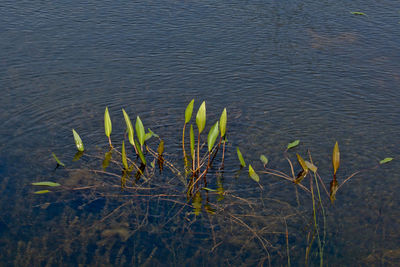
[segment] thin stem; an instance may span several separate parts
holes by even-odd
[[[198,134],[197,150],[197,168],[199,172],[200,170],[200,152],[199,154],[200,148],[200,131]]]
[[[182,147],[184,160],[185,164],[185,169],[188,164],[186,156],[185,145],[185,134],[186,122],[183,127],[182,138]]]

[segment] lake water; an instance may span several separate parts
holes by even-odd
[[[321,237],[325,234],[323,264],[333,266],[396,266],[400,261],[399,156],[400,130],[400,4],[396,1],[210,1],[5,1],[0,2],[0,152],[0,263],[4,266],[76,266],[80,265],[105,266],[222,266],[289,265],[304,265],[307,245],[313,237],[312,207],[309,194],[287,182],[261,173],[260,153],[267,155],[271,166],[289,173],[290,169],[282,153],[289,142],[299,138],[302,144],[288,155],[295,162],[295,152],[306,156],[309,148],[327,187],[331,179],[331,155],[335,141],[339,142],[342,162],[337,175],[340,182],[355,171],[375,166],[384,157],[394,157],[393,162],[354,177],[341,188],[334,206],[323,195],[326,219],[326,228],[319,209]],[[88,171],[94,169],[99,170],[108,142],[103,129],[104,108],[108,105],[113,123],[112,138],[119,149],[125,129],[121,108],[125,108],[133,120],[139,114],[144,124],[164,139],[167,159],[182,171],[181,138],[185,106],[195,97],[195,111],[204,99],[207,103],[207,131],[226,106],[228,113],[228,137],[224,178],[217,178],[213,169],[208,177],[210,188],[224,187],[226,194],[222,201],[213,191],[208,194],[209,205],[217,212],[207,213],[206,191],[202,193],[203,205],[201,213],[196,217],[180,180],[168,169],[139,186],[153,188],[147,193],[144,188],[120,191],[118,178]],[[246,169],[238,173],[237,146],[260,175],[262,188],[248,177]],[[35,195],[32,182],[48,180],[61,183],[63,187],[47,194]],[[79,131],[89,155],[76,162],[71,162],[76,151],[71,128]],[[309,265],[319,265],[318,244],[314,241],[310,255]],[[55,170],[54,152],[68,167]],[[75,188],[94,185],[98,187],[79,190]],[[151,146],[156,150],[158,142],[150,141]],[[367,15],[353,15],[354,10]]]

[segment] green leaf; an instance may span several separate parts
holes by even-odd
[[[141,160],[144,165],[148,164],[147,163],[141,148],[140,146],[137,146],[138,153]]]
[[[122,152],[121,150],[122,156],[122,162],[125,169],[126,170],[128,170],[129,166],[128,165],[126,153],[124,141],[122,141]]]
[[[46,190],[42,190],[34,192],[34,194],[43,194],[51,192],[52,191]]]
[[[287,150],[291,149],[299,145],[300,140],[296,140],[292,142],[287,145]]]
[[[205,187],[204,187],[201,189],[212,192],[217,192],[217,190]]]
[[[380,164],[384,164],[389,162],[393,160],[393,158],[389,157],[388,157],[384,159],[379,162]]]
[[[299,163],[304,171],[308,171],[308,169],[307,165],[302,157],[297,153],[296,154],[297,158]]]
[[[108,109],[108,108],[107,106],[105,110],[104,119],[105,133],[107,137],[110,137],[112,130],[112,125]]]
[[[212,149],[218,136],[219,132],[219,122],[217,121],[211,128],[209,132],[207,140],[208,144],[208,150],[210,153]]]
[[[339,168],[340,162],[340,154],[339,149],[338,142],[336,142],[333,150],[332,157],[332,162],[334,170],[334,174],[335,176],[338,168]]]
[[[190,103],[187,106],[185,112],[185,124],[187,124],[190,120],[192,116],[194,101],[194,99],[192,99]]]
[[[226,133],[227,117],[227,112],[225,107],[221,115],[220,120],[220,127],[221,137],[224,137]]]
[[[238,146],[237,148],[237,152],[238,158],[242,167],[246,167],[246,164],[243,157],[241,152],[240,151]]]
[[[263,163],[264,167],[268,164],[268,159],[265,155],[261,155],[260,158],[261,162]]]
[[[249,166],[249,175],[254,181],[259,182],[259,177],[258,175],[254,170],[250,164]]]
[[[195,147],[194,134],[193,125],[191,125],[190,128],[190,149],[192,160],[194,159]]]
[[[148,133],[149,133],[154,137],[159,138],[159,135],[155,134],[149,127],[148,129]]]
[[[206,104],[204,100],[203,102],[198,110],[196,118],[196,123],[198,128],[199,134],[204,130],[206,122]]]
[[[356,15],[365,15],[366,17],[366,14],[362,12],[356,12],[358,11],[354,12],[350,12],[351,14]]]
[[[55,154],[56,153],[52,153],[53,158],[56,160],[57,164],[63,167],[65,167],[65,164],[64,164],[59,160]]]
[[[318,168],[313,164],[308,161],[305,161],[306,166],[307,164],[308,169],[315,173],[316,173]]]
[[[48,181],[44,181],[42,182],[38,182],[32,183],[32,185],[37,186],[43,186],[56,187],[61,185],[58,183]]]
[[[134,130],[129,116],[123,108],[122,110],[126,124],[126,128],[127,127],[129,141],[132,146],[135,146],[134,139]]]
[[[82,141],[80,137],[77,132],[73,129],[72,130],[76,146],[78,151],[79,151],[83,152],[84,150],[84,146]]]
[[[135,126],[138,139],[141,146],[143,146],[143,145],[145,141],[145,132],[143,124],[139,116],[137,116],[136,122]]]

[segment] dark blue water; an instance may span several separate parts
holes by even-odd
[[[296,152],[304,154],[309,147],[328,186],[331,172],[330,156],[335,141],[339,141],[342,160],[338,179],[342,180],[354,171],[374,166],[379,160],[389,156],[396,159],[386,166],[357,176],[342,188],[334,208],[327,203],[327,236],[324,265],[395,265],[399,260],[399,191],[400,91],[400,4],[394,1],[237,1],[1,1],[0,6],[0,152],[0,209],[0,260],[2,265],[21,266],[33,263],[38,266],[77,265],[226,265],[287,264],[284,218],[288,219],[291,265],[303,265],[308,232],[310,209],[298,207],[292,186],[270,176],[261,176],[264,192],[243,172],[236,178],[236,145],[240,147],[248,162],[260,170],[259,155],[266,154],[274,166],[290,171],[281,153],[289,141],[300,138],[302,145]],[[132,118],[139,114],[145,125],[163,137],[171,160],[180,168],[180,137],[186,104],[196,98],[195,109],[206,99],[209,123],[215,121],[224,107],[228,110],[228,144],[225,185],[236,196],[254,202],[246,208],[235,204],[237,199],[228,197],[216,216],[204,212],[197,218],[186,207],[169,200],[130,196],[130,202],[108,217],[113,210],[126,202],[125,198],[107,197],[111,194],[121,194],[119,189],[101,189],[90,191],[69,191],[37,196],[29,183],[40,180],[54,180],[70,187],[104,182],[104,177],[54,168],[53,151],[72,168],[89,169],[102,163],[85,157],[81,162],[70,163],[75,151],[71,130],[75,128],[80,134],[88,150],[101,156],[108,146],[103,127],[103,111],[108,105],[113,121],[113,138],[119,145],[125,129],[121,108],[125,108]],[[235,219],[240,213],[257,235]],[[270,260],[259,238],[269,240]],[[169,194],[183,193],[179,185],[168,189]],[[279,205],[266,199],[278,199],[291,206]],[[309,208],[308,195],[299,197]],[[312,255],[312,264],[319,264],[318,256]],[[352,15],[352,11],[364,12],[366,16]],[[171,174],[166,173],[157,179],[167,179]],[[183,194],[178,203],[186,202]]]

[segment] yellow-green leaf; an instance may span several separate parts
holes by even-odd
[[[196,122],[198,129],[199,133],[200,133],[204,130],[206,122],[206,104],[204,100],[203,102],[198,110],[196,117]]]
[[[265,167],[268,163],[268,158],[264,155],[260,155],[260,159],[264,166]]]
[[[125,169],[126,170],[128,170],[129,166],[128,165],[126,153],[124,141],[122,141],[122,152],[121,150],[122,158],[122,162]]]
[[[143,145],[145,141],[145,132],[143,124],[139,116],[137,116],[136,122],[135,126],[138,139],[141,146],[143,146]]]
[[[254,170],[250,164],[249,166],[249,175],[254,181],[259,182],[259,177],[258,175]]]
[[[84,150],[84,146],[82,141],[80,137],[77,132],[73,129],[72,130],[76,146],[78,151],[79,151],[83,152]]]
[[[288,150],[295,147],[299,145],[300,140],[296,140],[292,142],[287,145],[287,150]]]
[[[56,153],[52,153],[53,158],[55,159],[58,165],[65,167],[65,164],[64,164],[59,160],[55,154]]]
[[[34,194],[43,194],[51,192],[50,190],[42,190],[34,192]]]
[[[354,11],[356,12],[351,12],[351,14],[356,15],[365,15],[366,17],[366,14],[362,12],[360,12]]]
[[[37,186],[43,186],[56,187],[61,185],[58,183],[48,181],[44,181],[42,182],[38,182],[32,183],[32,185]]]
[[[296,153],[297,158],[299,163],[304,171],[307,171],[308,169],[308,168],[304,160],[300,155]]]
[[[336,174],[338,167],[339,169],[340,161],[340,154],[339,149],[338,142],[336,142],[333,150],[332,157],[332,162],[334,170],[334,175]]]
[[[224,137],[226,133],[227,117],[227,112],[225,107],[221,115],[220,120],[220,127],[221,137]]]
[[[238,146],[237,148],[237,152],[238,158],[242,167],[245,167],[246,165],[246,164],[243,157],[241,152],[240,151]]]
[[[143,164],[144,165],[148,164],[147,163],[141,148],[140,146],[137,146],[138,153],[141,160]]]
[[[379,162],[380,164],[384,164],[389,162],[393,160],[393,158],[389,157],[388,157],[384,159]]]
[[[105,133],[107,137],[110,137],[112,130],[112,125],[108,109],[108,108],[107,106],[105,110],[104,119]]]
[[[123,108],[122,110],[126,124],[128,135],[129,141],[132,146],[135,146],[134,139],[134,131],[133,126],[132,124],[129,116]]]
[[[192,116],[194,101],[194,100],[193,98],[186,108],[185,113],[185,124],[187,124],[190,120]]]
[[[215,143],[217,136],[218,138],[219,130],[219,122],[217,121],[211,128],[209,132],[207,140],[208,146],[208,150],[210,153]]]
[[[307,165],[308,169],[315,173],[316,173],[316,172],[318,168],[313,164],[308,161],[305,161],[306,165]]]

